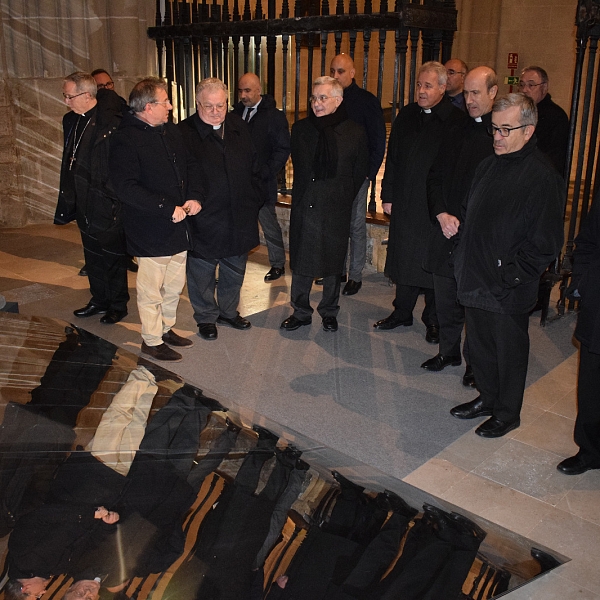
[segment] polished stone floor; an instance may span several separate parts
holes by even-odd
[[[500,531],[505,529],[573,560],[506,596],[510,598],[600,598],[600,574],[596,566],[600,552],[600,472],[590,472],[578,477],[564,477],[554,470],[558,460],[575,452],[572,435],[575,401],[576,354],[568,339],[571,324],[563,320],[564,341],[532,324],[533,374],[526,395],[522,427],[501,440],[482,440],[469,431],[458,432],[454,440],[422,439],[423,445],[443,446],[430,456],[423,452],[403,452],[399,415],[392,399],[380,395],[356,409],[356,405],[341,405],[334,389],[302,388],[303,401],[266,398],[264,391],[280,384],[281,354],[271,338],[260,337],[254,353],[263,355],[259,366],[245,358],[242,369],[238,358],[226,364],[232,384],[220,385],[212,370],[203,372],[203,353],[207,367],[216,354],[221,364],[230,359],[243,333],[220,327],[217,342],[204,342],[195,337],[189,302],[184,298],[179,310],[178,332],[196,339],[195,359],[168,367],[236,411],[244,425],[259,423],[281,434],[305,451],[309,462],[337,468],[348,478],[381,490],[381,484],[399,493],[411,489],[393,482],[398,477],[415,488],[407,493],[410,501],[419,502],[428,494],[444,506],[455,507]],[[77,232],[73,227],[34,226],[21,230],[3,230],[0,240],[0,290],[9,300],[18,301],[21,314],[46,316],[73,321],[72,310],[87,303],[86,279],[76,276],[82,263]],[[263,248],[251,256],[242,296],[242,314],[276,330],[278,319],[287,312],[289,277],[268,286],[261,281],[267,266]],[[356,328],[369,331],[354,315],[372,315],[372,321],[388,314],[392,292],[381,275],[369,274],[365,288],[357,296],[343,301],[339,337],[324,338],[316,323],[304,342],[314,343],[336,361],[339,357],[333,339],[342,339],[346,329]],[[432,352],[422,340],[422,327],[415,325],[412,332],[369,333],[376,371],[390,371],[411,389],[415,380],[409,352]],[[134,353],[139,353],[139,325],[133,301],[127,319],[112,328],[94,321],[80,321],[76,324]],[[467,392],[459,386],[459,368],[448,374],[430,375],[450,401]],[[398,375],[397,345],[404,353],[406,371]],[[252,377],[245,376],[246,366],[252,367]],[[420,460],[405,461],[407,454]],[[306,356],[308,370],[312,356]]]

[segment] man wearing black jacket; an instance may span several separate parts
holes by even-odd
[[[539,276],[560,251],[563,241],[563,204],[564,182],[537,146],[534,134],[537,115],[535,105],[531,99],[521,94],[510,94],[494,102],[491,129],[493,133],[495,155],[484,159],[477,168],[467,201],[465,218],[455,256],[455,269],[459,302],[465,306],[471,362],[480,396],[473,401],[454,407],[450,413],[459,420],[487,416],[491,417],[477,428],[476,434],[488,438],[501,437],[519,426],[528,364],[529,344],[528,326],[530,312],[536,301]]]
[[[476,167],[485,158],[493,154],[492,138],[488,132],[491,122],[491,109],[498,90],[496,73],[490,67],[477,67],[468,73],[464,82],[464,92],[467,110],[470,118],[450,136],[446,138],[428,176],[427,184],[429,212],[434,226],[430,236],[428,250],[424,264],[425,269],[433,273],[435,300],[440,329],[439,354],[424,362],[421,367],[431,371],[440,371],[449,365],[457,366],[461,364],[460,348],[461,336],[465,321],[464,308],[456,300],[456,281],[450,259],[455,244],[454,240],[461,222],[461,207],[468,194]],[[466,340],[463,351],[467,367],[463,383],[471,385],[472,377]]]
[[[290,153],[290,138],[289,127],[285,114],[277,108],[273,97],[267,94],[261,95],[261,86],[259,78],[254,73],[246,73],[239,79],[238,92],[240,100],[233,109],[233,113],[241,117],[247,124],[257,153],[260,166],[260,176],[268,192],[263,205],[259,210],[258,219],[265,237],[271,268],[264,278],[265,282],[275,281],[285,274],[285,251],[281,228],[277,219],[275,207],[277,199],[277,174],[284,168]]]
[[[173,332],[179,298],[185,283],[185,271],[187,251],[190,247],[189,236],[185,218],[199,213],[202,190],[196,162],[187,151],[178,128],[167,120],[171,106],[164,81],[158,78],[146,78],[136,84],[129,96],[130,113],[125,116],[111,143],[110,168],[112,183],[124,207],[124,224],[129,254],[138,258],[139,269],[136,284],[138,308],[142,325],[142,352],[158,360],[169,361],[181,361],[181,355],[170,347],[184,348],[192,345],[191,341]]]

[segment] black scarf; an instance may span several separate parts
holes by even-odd
[[[334,127],[348,119],[347,112],[343,101],[335,112],[318,118],[311,109],[308,116],[311,123],[319,132],[319,137],[313,161],[313,169],[316,180],[322,180],[335,178],[337,172],[338,152],[336,135],[334,131]]]

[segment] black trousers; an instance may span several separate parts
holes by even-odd
[[[294,310],[293,315],[300,320],[304,321],[311,320],[313,309],[310,304],[310,292],[314,281],[314,277],[293,273],[292,277],[291,294],[291,305]],[[339,312],[339,299],[341,283],[341,275],[332,275],[323,278],[323,293],[322,298],[317,308],[318,313],[322,318],[329,317],[336,317]]]
[[[421,288],[417,286],[400,285],[396,285],[396,291],[395,298],[393,302],[394,309],[393,314],[404,321],[412,320],[413,316],[412,314],[420,292],[423,290],[425,297],[425,306],[421,318],[426,327],[432,326],[439,326],[436,310],[435,296],[433,288]]]
[[[529,317],[528,313],[514,315],[493,313],[489,311],[467,307],[466,312],[467,327],[469,332],[469,345],[471,365],[484,406],[493,410],[493,416],[505,422],[513,421],[519,417],[522,404],[528,365],[529,347],[529,337],[528,333]]]
[[[461,337],[465,322],[465,308],[457,301],[457,286],[455,277],[447,277],[433,274],[436,313],[439,322],[440,334],[439,352],[444,356],[460,356]],[[466,364],[470,364],[466,335],[463,347],[463,353]]]
[[[578,378],[578,411],[575,424],[574,439],[576,443],[580,448],[581,453],[588,457],[595,463],[600,464],[600,354],[590,352],[588,345],[580,344],[580,360]]]
[[[126,311],[129,298],[127,276],[127,255],[105,249],[96,238],[81,230],[82,242],[91,295],[91,302],[99,307],[119,311]]]

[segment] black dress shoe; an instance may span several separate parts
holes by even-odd
[[[475,433],[480,436],[486,438],[496,438],[501,437],[520,426],[520,418],[508,422],[502,421],[492,416],[492,417],[483,423],[476,429]]]
[[[104,324],[115,324],[122,320],[128,314],[127,310],[121,311],[114,310],[110,309],[112,310],[108,310],[104,316],[100,318],[100,322]]]
[[[562,563],[553,556],[546,552],[538,548],[532,547],[530,551],[531,556],[540,564],[541,569],[541,573],[546,572],[556,567],[561,565]]]
[[[220,316],[217,318],[217,322],[223,324],[227,324],[236,329],[242,330],[251,328],[251,323],[246,319],[242,317],[238,314],[235,318],[228,318]]]
[[[361,289],[362,285],[362,281],[355,281],[350,278],[344,287],[342,294],[345,295],[353,295],[357,293]]]
[[[484,406],[481,397],[478,397],[472,401],[455,406],[450,412],[453,417],[460,419],[471,419],[483,416],[492,416],[492,409],[486,408]]]
[[[199,335],[204,339],[209,340],[213,340],[217,339],[218,335],[216,324],[212,323],[198,323]]]
[[[79,270],[78,275],[81,276],[86,277],[88,274],[87,269],[87,265],[83,264],[85,265]]]
[[[292,315],[286,319],[281,323],[280,328],[288,331],[292,331],[301,328],[299,327],[310,325],[312,321],[311,319],[307,320],[301,320]]]
[[[108,310],[90,302],[84,307],[73,311],[73,314],[78,317],[84,318],[99,314],[105,314]]]
[[[439,344],[439,326],[431,325],[427,327],[425,339],[428,343],[435,344]]]
[[[137,273],[139,269],[139,265],[135,261],[133,257],[128,257],[127,266],[127,270],[134,273]]]
[[[580,452],[575,455],[565,459],[557,465],[557,469],[562,473],[568,475],[576,475],[581,474],[589,470],[600,469],[600,462],[596,462],[588,457],[587,457]]]
[[[467,387],[471,387],[475,388],[476,386],[475,377],[471,366],[467,364],[465,372],[462,379],[462,384]]]
[[[276,267],[272,267],[267,273],[264,277],[264,282],[269,282],[277,280],[285,274],[285,268],[283,267],[280,268]]]
[[[188,348],[193,346],[193,341],[187,338],[177,335],[171,328],[167,333],[163,334],[162,339],[165,343],[171,346],[179,348]]]
[[[460,356],[444,356],[438,353],[436,356],[428,360],[421,364],[421,368],[437,372],[443,370],[447,366],[459,366],[462,362]]]
[[[323,284],[323,278],[317,278],[314,280],[314,284],[320,286],[324,285]]]
[[[413,322],[413,318],[403,320],[393,314],[387,317],[376,322],[373,326],[374,328],[382,330],[390,330],[400,326],[412,326]]]
[[[157,360],[168,362],[178,362],[182,360],[182,356],[164,343],[157,346],[148,346],[142,341],[141,352]]]
[[[323,330],[327,332],[334,332],[338,330],[338,323],[336,317],[330,316],[322,318],[322,322]]]

